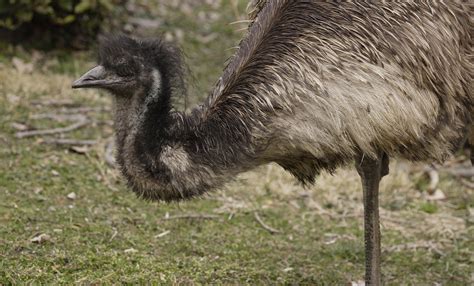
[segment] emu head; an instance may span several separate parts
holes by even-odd
[[[72,85],[73,88],[95,88],[104,89],[110,92],[117,97],[130,97],[136,94],[140,94],[149,95],[151,90],[154,96],[161,95],[156,93],[171,93],[173,88],[184,86],[182,72],[181,56],[179,50],[159,39],[136,39],[123,35],[110,35],[101,37],[99,44],[99,52],[98,65],[87,72],[78,79]]]
[[[131,38],[124,36],[112,36],[100,40],[98,65],[87,72],[74,82],[72,88],[98,88],[107,90],[115,95],[126,96],[130,96],[140,87],[149,85],[151,81],[150,77],[151,73],[151,69],[149,56],[141,49],[137,41]]]

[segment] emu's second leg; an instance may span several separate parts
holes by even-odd
[[[472,166],[474,166],[474,124],[472,124],[469,131],[468,138],[469,145],[470,149],[470,158]]]
[[[388,174],[389,170],[388,168],[389,158],[385,153],[381,153],[376,160],[363,155],[358,156],[356,159],[356,167],[362,181],[364,206],[364,230],[365,242],[366,264],[366,273],[365,275],[366,285],[381,285],[380,258],[381,254],[380,247],[379,207],[378,202],[379,183],[382,177]]]

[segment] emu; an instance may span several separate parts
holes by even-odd
[[[205,102],[188,113],[173,110],[172,100],[186,92],[182,60],[178,49],[160,39],[135,39],[122,35],[108,36],[100,39],[99,64],[73,83],[73,89],[90,87],[105,89],[114,95],[117,160],[132,190],[141,198],[168,202],[192,198],[220,187],[236,175],[266,163],[276,162],[304,184],[312,184],[322,169],[331,172],[340,166],[354,161],[362,182],[365,217],[366,284],[377,285],[381,284],[380,263],[380,238],[378,204],[379,181],[388,173],[389,157],[400,157],[415,161],[424,160],[442,161],[454,151],[465,138],[472,123],[474,102],[472,92],[473,55],[471,34],[472,20],[469,4],[464,1],[343,2],[297,0],[258,1],[252,22],[237,51]]]

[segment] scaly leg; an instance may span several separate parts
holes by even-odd
[[[379,214],[378,197],[379,187],[379,183],[382,177],[388,174],[389,170],[388,166],[389,162],[389,158],[385,153],[381,153],[377,159],[373,159],[363,155],[359,155],[356,159],[356,168],[362,180],[364,207],[364,229],[365,243],[366,265],[366,272],[365,277],[366,285],[381,285],[381,279],[380,264],[381,260],[380,239]]]
[[[474,166],[474,124],[472,124],[469,131],[468,138],[469,145],[470,149],[470,155],[471,165]]]

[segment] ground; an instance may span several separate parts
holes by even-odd
[[[314,186],[305,188],[276,165],[269,165],[240,176],[222,190],[211,193],[203,198],[177,204],[152,203],[139,200],[126,187],[117,170],[105,162],[105,150],[112,135],[110,97],[96,91],[72,91],[70,85],[74,79],[93,65],[93,52],[59,52],[41,53],[4,45],[0,59],[0,284],[35,283],[105,283],[208,284],[278,284],[345,285],[363,280],[364,258],[361,188],[358,176],[350,165],[332,174],[321,174]],[[474,192],[471,182],[447,171],[465,164],[465,157],[461,152],[442,166],[437,165],[440,180],[435,195],[428,194],[429,182],[424,173],[427,165],[392,160],[390,175],[382,180],[381,201],[383,280],[389,285],[465,285],[474,284]],[[155,17],[164,36],[182,45],[192,74],[189,105],[199,102],[211,88],[242,34],[238,30],[246,24],[228,24],[244,19],[245,1],[207,1],[157,1],[162,3],[142,13]],[[19,138],[17,133],[27,130],[66,127],[79,122],[85,124],[71,132]],[[91,145],[47,144],[62,138],[96,141]]]

